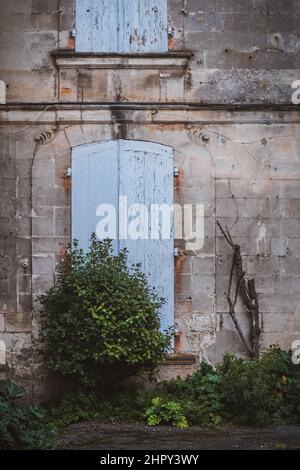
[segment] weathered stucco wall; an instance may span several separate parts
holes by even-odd
[[[296,1],[227,0],[169,1],[169,7],[174,33],[168,40],[173,54],[157,57],[121,58],[75,56],[72,50],[74,42],[69,33],[74,26],[72,1],[1,0],[1,79],[7,83],[7,105],[0,105],[0,286],[0,340],[5,340],[9,368],[35,397],[43,393],[42,350],[39,339],[38,295],[52,284],[57,264],[63,255],[70,236],[70,180],[65,175],[72,147],[84,143],[115,138],[147,140],[173,146],[175,150],[175,163],[181,173],[174,181],[175,201],[182,203],[203,203],[205,207],[205,241],[203,249],[195,253],[188,252],[183,242],[177,244],[181,255],[175,259],[175,316],[179,332],[175,347],[178,353],[194,354],[197,360],[219,361],[226,350],[243,354],[242,345],[227,312],[226,292],[230,268],[230,252],[216,226],[216,220],[228,225],[234,238],[241,246],[247,272],[256,276],[262,327],[261,348],[276,342],[288,349],[294,339],[300,339],[299,293],[300,289],[300,175],[299,151],[300,121],[297,106],[291,104],[291,83],[299,78],[299,28],[300,4]],[[189,370],[192,366],[187,359],[185,366],[178,362],[164,371],[164,376]],[[249,325],[239,304],[243,330],[247,333]],[[59,47],[69,51],[58,54],[50,54]]]

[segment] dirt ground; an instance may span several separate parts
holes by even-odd
[[[270,449],[275,450],[300,449],[300,426],[283,426],[264,428],[224,427],[212,430],[202,429],[198,427],[192,427],[182,430],[163,426],[152,428],[139,424],[133,425],[90,423],[78,423],[68,427],[57,443],[57,449],[83,449],[106,450],[179,450],[226,449]]]

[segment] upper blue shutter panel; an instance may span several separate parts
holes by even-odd
[[[97,211],[98,204],[110,204],[116,208],[116,238],[113,245],[116,252],[125,247],[129,249],[128,260],[130,264],[140,263],[150,285],[155,288],[158,295],[164,297],[166,302],[161,311],[161,326],[163,330],[174,323],[174,257],[173,215],[167,212],[165,217],[169,219],[170,224],[162,225],[163,215],[159,213],[156,235],[158,238],[153,239],[151,222],[151,207],[155,204],[161,207],[170,208],[173,203],[173,151],[171,147],[149,142],[119,140],[95,143],[75,147],[72,152],[72,238],[79,239],[79,246],[87,251],[91,233],[95,232],[99,218]],[[137,239],[123,236],[124,232],[120,224],[119,199],[122,195],[126,197],[127,203],[126,219],[129,227],[132,220],[136,219],[137,213],[130,214],[130,209],[135,204],[142,205],[147,209],[148,217],[148,238],[141,237]]]
[[[77,52],[112,53],[133,53],[164,52],[168,50],[168,36],[167,29],[168,21],[167,0],[76,0],[76,43],[75,47]]]

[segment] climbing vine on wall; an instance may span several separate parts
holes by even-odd
[[[225,239],[232,249],[232,259],[227,294],[227,300],[229,308],[229,314],[233,321],[237,331],[241,339],[245,349],[250,357],[257,359],[259,356],[259,340],[261,331],[259,325],[259,309],[258,298],[255,285],[255,279],[253,278],[246,279],[246,273],[243,266],[243,260],[241,254],[240,246],[234,243],[227,227],[223,228],[221,224],[217,221],[217,224]],[[247,340],[240,326],[235,310],[238,296],[241,298],[243,306],[249,317],[250,321],[250,345]],[[235,280],[235,289],[234,286],[234,278]]]

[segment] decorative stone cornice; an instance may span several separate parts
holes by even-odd
[[[238,123],[270,124],[283,123],[300,123],[300,110],[295,106],[272,106],[268,107],[242,106],[208,106],[185,103],[176,104],[148,103],[141,104],[133,103],[101,103],[95,104],[51,103],[37,103],[29,104],[16,103],[12,104],[0,105],[0,125],[32,125],[75,124],[82,123],[91,124],[95,123],[102,124],[112,123],[116,121],[116,114],[120,123],[137,125],[144,124],[181,124],[186,125],[215,123],[219,124]]]
[[[174,68],[185,69],[188,65],[188,60],[192,57],[192,53],[187,51],[179,52],[156,53],[138,54],[112,54],[80,53],[70,50],[56,50],[51,53],[57,67],[65,69],[78,69],[82,68],[87,69],[165,69]]]

